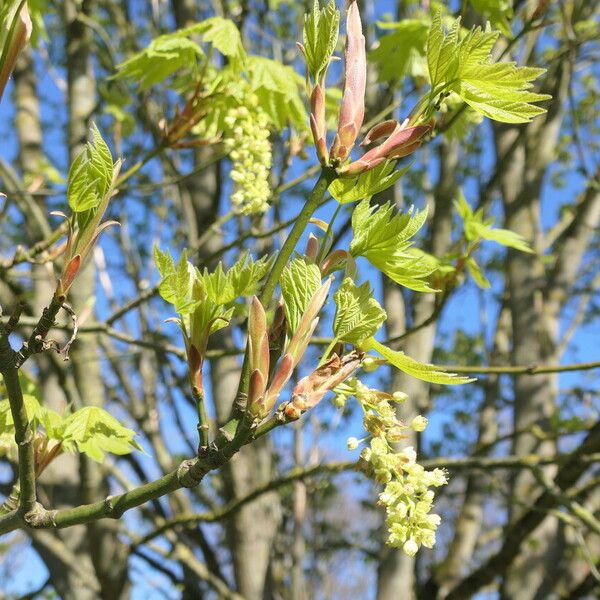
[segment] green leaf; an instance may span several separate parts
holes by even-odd
[[[470,0],[475,10],[489,20],[492,26],[498,29],[507,37],[512,37],[512,33],[509,21],[513,15],[512,0]]]
[[[457,67],[456,60],[457,59],[456,52],[459,42],[460,20],[454,21],[447,35],[444,34],[444,30],[442,26],[441,14],[438,12],[434,14],[427,41],[427,61],[431,84],[432,88],[436,88],[442,82],[452,80],[456,72]]]
[[[259,289],[261,280],[265,277],[270,268],[272,263],[272,259],[266,256],[256,261],[245,251],[228,272],[228,276],[234,289],[235,297],[249,297],[255,294]]]
[[[363,345],[363,350],[373,350],[383,357],[391,364],[400,370],[418,379],[428,382],[437,384],[452,385],[463,384],[475,381],[475,379],[459,376],[456,374],[438,370],[438,368],[433,365],[421,363],[411,358],[402,352],[394,351],[372,338],[369,338]]]
[[[250,90],[257,96],[259,106],[267,115],[276,127],[282,129],[292,124],[297,130],[304,130],[308,128],[306,110],[301,92],[303,80],[293,69],[277,61],[257,56],[253,56],[248,59],[247,66],[248,70]]]
[[[369,170],[355,178],[341,178],[335,179],[329,187],[329,191],[334,198],[342,204],[353,202],[364,199],[369,200],[375,195],[391,187],[407,172],[411,165],[410,164],[401,169],[394,171],[396,165],[396,161],[387,161],[374,168]]]
[[[475,224],[476,230],[481,238],[498,243],[506,247],[509,247],[519,251],[532,254],[534,252],[522,236],[516,233],[506,229],[488,227],[484,225]]]
[[[376,48],[369,53],[369,60],[377,65],[380,81],[400,80],[407,74],[414,76],[423,76],[427,73],[424,59],[428,30],[428,24],[422,19],[405,19],[397,23],[385,24],[386,29],[394,28],[392,32],[380,37]]]
[[[243,62],[246,57],[246,53],[243,47],[241,36],[238,29],[233,21],[220,17],[212,17],[193,27],[187,29],[186,31],[190,33],[199,32],[202,36],[204,42],[210,43],[223,55],[235,60]]]
[[[461,189],[457,198],[454,202],[455,208],[463,220],[464,224],[465,237],[472,242],[479,242],[481,239],[496,242],[504,246],[528,253],[533,253],[533,251],[523,237],[516,233],[506,229],[492,228],[494,219],[484,219],[484,214],[482,208],[474,213]]]
[[[334,295],[336,309],[333,326],[334,335],[337,340],[357,345],[364,340],[373,336],[379,329],[387,317],[386,313],[373,296],[368,282],[358,287],[351,278],[346,278]]]
[[[204,53],[199,45],[187,37],[187,30],[182,30],[173,33],[160,36],[152,41],[149,46],[123,63],[117,66],[118,73],[113,78],[127,78],[135,80],[138,84],[141,92],[154,85],[162,82],[182,68],[197,68],[198,57],[204,57]]]
[[[475,282],[478,287],[482,289],[487,289],[491,287],[491,284],[474,258],[469,257],[465,262],[467,268],[471,276]]]
[[[404,214],[396,214],[393,204],[387,203],[379,207],[371,207],[365,199],[355,209],[352,217],[353,239],[350,246],[350,252],[354,257],[363,256],[377,268],[397,283],[415,291],[430,292],[434,291],[427,283],[426,278],[435,270],[430,261],[424,261],[421,257],[410,252],[411,239],[421,228],[427,219],[427,210],[414,213],[412,209]]]
[[[258,261],[254,260],[246,251],[231,268],[225,271],[221,262],[211,274],[206,268],[199,278],[205,293],[209,301],[218,306],[228,306],[238,298],[251,296],[258,290],[261,281],[269,269],[271,262],[268,257],[264,257]]]
[[[546,112],[546,110],[531,103],[550,99],[552,96],[526,91],[531,86],[529,82],[538,78],[546,70],[528,67],[516,67],[514,63],[499,63],[494,65],[482,64],[465,71],[459,83],[454,85],[455,90],[467,104],[480,114],[497,121],[509,123],[523,123],[530,122],[532,118]]]
[[[96,126],[92,123],[92,141],[87,143],[85,147],[72,163],[68,177],[67,198],[70,208],[76,213],[84,213],[88,211],[92,211],[98,207],[111,186],[114,168],[111,152]]]
[[[235,300],[236,296],[234,288],[230,280],[227,276],[223,268],[222,263],[219,263],[216,268],[211,274],[206,268],[200,278],[202,283],[208,300],[215,305],[220,306],[229,304]]]
[[[163,299],[171,304],[175,307],[177,313],[182,315],[192,313],[197,303],[193,296],[194,283],[196,282],[196,271],[187,258],[187,252],[183,252],[177,264],[175,264],[170,254],[163,252],[156,245],[154,248],[154,259],[161,278],[159,285],[159,293]]]
[[[337,44],[339,32],[340,13],[335,7],[335,1],[332,0],[321,10],[319,0],[314,0],[313,10],[305,16],[303,36],[304,48],[308,72],[315,82],[320,82],[324,76]]]
[[[310,301],[321,285],[321,272],[317,265],[307,263],[303,258],[293,259],[290,264],[285,267],[282,273],[280,284],[284,301],[284,309],[290,333],[295,332],[302,317],[303,316]]]
[[[28,420],[35,429],[39,425],[43,426],[49,438],[60,439],[59,435],[61,430],[62,422],[60,415],[53,410],[41,405],[36,396],[28,393],[23,393],[23,399]],[[14,423],[8,399],[0,400],[0,435],[14,436]]]
[[[491,52],[499,33],[477,27],[460,39],[460,20],[455,20],[446,35],[442,26],[441,17],[438,12],[433,18],[428,40],[427,57],[431,83],[434,93],[454,91],[475,111],[494,120],[509,123],[525,123],[546,110],[532,103],[548,100],[550,96],[529,91],[533,82],[546,70],[529,67],[517,67],[515,62],[492,63]]]
[[[141,450],[140,446],[134,439],[136,432],[123,426],[119,421],[102,408],[96,407],[85,407],[66,417],[64,422],[63,441],[66,447],[75,446],[80,451],[99,463],[103,460],[105,452],[121,455],[127,454],[136,449]]]

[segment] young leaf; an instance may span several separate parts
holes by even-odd
[[[335,179],[329,187],[329,192],[339,203],[344,204],[364,199],[369,200],[375,195],[393,186],[407,171],[411,165],[410,164],[401,169],[395,171],[396,161],[387,161],[374,168],[369,170],[357,177],[348,179],[344,178]]]
[[[471,276],[475,282],[478,287],[482,289],[487,289],[491,287],[489,280],[485,276],[481,268],[475,260],[470,256],[465,263],[468,270]]]
[[[427,23],[420,19],[405,19],[397,23],[389,24],[378,23],[378,25],[387,29],[392,29],[392,32],[380,37],[376,48],[369,53],[369,59],[377,65],[380,81],[400,80],[407,74],[414,76],[425,76],[426,70],[424,65],[425,47],[427,39],[428,29]]]
[[[475,10],[489,20],[492,26],[500,30],[504,36],[511,38],[512,34],[509,21],[513,15],[512,0],[470,0]]]
[[[477,27],[460,39],[460,20],[454,21],[448,33],[444,32],[439,12],[433,18],[428,40],[427,57],[432,88],[437,91],[454,91],[475,111],[494,120],[509,123],[525,123],[546,110],[532,103],[548,100],[550,96],[529,91],[532,86],[531,82],[544,73],[544,69],[528,67],[517,67],[515,62],[492,63],[491,51],[499,33]]]
[[[482,239],[496,242],[504,246],[528,253],[533,253],[533,251],[521,235],[506,229],[493,228],[493,219],[485,219],[482,208],[474,213],[462,191],[460,191],[457,200],[454,201],[455,208],[463,220],[465,236],[470,242],[476,242]]]
[[[177,264],[175,264],[171,256],[167,253],[161,251],[156,245],[154,248],[154,257],[157,268],[161,277],[161,281],[159,285],[159,293],[164,300],[174,305],[177,313],[182,315],[191,313],[194,309],[197,303],[193,296],[193,287],[196,280],[196,272],[194,268],[187,259],[187,252],[183,252]]]
[[[365,350],[373,350],[379,354],[391,364],[400,370],[418,379],[435,384],[454,385],[468,383],[476,380],[471,378],[459,376],[457,374],[440,371],[433,365],[421,363],[411,358],[402,352],[394,351],[372,338],[370,338],[363,343],[362,348]]]
[[[203,57],[204,53],[199,45],[187,37],[187,32],[184,30],[160,36],[152,41],[149,46],[123,63],[117,66],[117,73],[113,78],[127,78],[132,79],[138,83],[141,92],[158,83],[162,82],[181,68],[197,66],[198,57]]]
[[[393,204],[387,203],[378,208],[370,206],[366,200],[358,204],[352,216],[352,225],[354,236],[350,246],[350,252],[354,257],[363,256],[377,268],[399,284],[417,291],[429,292],[433,291],[425,280],[435,269],[429,261],[424,261],[418,256],[409,251],[412,244],[411,239],[423,225],[427,217],[427,210],[413,214],[413,209],[403,215],[395,214]]]
[[[315,82],[320,82],[325,73],[337,44],[339,32],[340,12],[336,9],[334,0],[332,0],[321,10],[319,0],[314,0],[313,10],[305,16],[303,39],[304,44],[303,49],[306,59],[308,72]]]
[[[40,404],[37,398],[33,394],[23,393],[23,399],[28,420],[36,428],[38,424],[43,426],[46,430],[48,437],[56,439],[61,439],[58,436],[62,422],[62,418],[54,411]],[[14,436],[14,423],[8,399],[0,400],[0,435],[7,435]]]
[[[285,128],[291,124],[298,130],[304,130],[308,129],[306,109],[300,91],[304,81],[294,70],[278,61],[258,56],[253,56],[248,59],[247,66],[249,78],[250,90],[257,96],[259,106],[268,116],[277,128]]]
[[[214,271],[211,273],[205,268],[199,279],[202,282],[203,288],[209,302],[217,306],[223,306],[232,303],[236,297],[235,289],[230,279],[223,269],[222,263],[219,263]]]
[[[233,60],[244,61],[246,57],[246,53],[243,47],[241,36],[238,29],[233,21],[220,17],[212,17],[186,30],[189,33],[200,33],[204,42],[211,43],[215,49],[228,58]]]
[[[260,285],[261,280],[265,277],[270,268],[272,261],[269,257],[265,256],[256,262],[246,251],[236,262],[227,273],[234,290],[235,297],[249,297],[256,293]]]
[[[436,88],[441,83],[452,80],[456,72],[456,52],[459,42],[460,20],[454,21],[447,35],[444,35],[441,19],[441,14],[438,12],[434,14],[427,41],[427,61],[431,84],[432,88]]]
[[[486,240],[495,242],[522,252],[529,253],[533,253],[533,251],[523,237],[516,233],[506,229],[497,228],[493,228],[484,224],[475,223],[473,226],[480,237]]]
[[[319,267],[314,264],[309,264],[303,259],[299,258],[293,260],[289,265],[285,267],[282,273],[280,284],[284,301],[284,309],[290,333],[295,332],[311,300],[321,285],[321,273]]]
[[[69,173],[68,180],[67,197],[70,208],[76,213],[84,213],[96,209],[109,189],[112,181],[114,167],[111,153],[96,126],[92,124],[92,141],[87,143],[85,147],[72,163]]]
[[[334,335],[337,340],[359,345],[364,340],[373,336],[379,329],[387,316],[385,312],[372,294],[369,283],[365,282],[362,286],[357,286],[351,278],[346,278],[334,295],[336,309],[333,326]]]
[[[136,449],[141,450],[140,446],[134,439],[136,432],[123,426],[119,421],[102,408],[89,406],[79,409],[64,420],[63,442],[66,447],[75,446],[80,451],[99,463],[103,460],[105,452],[121,455],[127,454]]]

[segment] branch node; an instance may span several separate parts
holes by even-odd
[[[35,502],[32,508],[23,515],[23,522],[29,527],[35,529],[39,529],[51,527],[56,527],[56,523],[55,519],[56,515],[56,511],[47,511],[39,502]]]
[[[114,496],[110,495],[105,498],[104,503],[104,507],[107,514],[112,516],[113,513],[115,508],[114,501],[113,503]]]
[[[209,470],[201,466],[202,463],[196,459],[190,459],[182,462],[177,471],[177,477],[179,482],[182,487],[190,488],[195,487],[201,482],[203,478]]]

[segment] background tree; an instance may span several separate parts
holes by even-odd
[[[7,399],[23,391],[24,431],[6,399],[0,406],[0,435],[3,536],[1,592],[11,596],[55,594],[62,598],[186,597],[261,598],[471,598],[485,590],[504,598],[592,598],[599,586],[597,359],[593,351],[598,312],[598,226],[600,215],[598,132],[598,8],[593,1],[358,2],[366,39],[368,79],[360,79],[364,60],[355,3],[338,43],[338,14],[326,5],[317,24],[312,2],[82,1],[28,2],[31,23],[22,15],[23,3],[2,2],[0,44],[18,53],[0,53],[0,87],[13,69],[1,106],[0,188],[3,192],[0,285],[3,330],[0,362]],[[261,293],[262,304],[250,303],[250,338],[261,344],[262,305],[266,309],[271,357],[279,356],[285,334],[307,325],[291,308],[326,283],[300,260],[272,281],[273,263],[259,258],[292,245],[295,231],[302,234],[295,251],[339,276],[301,368],[291,382],[306,400],[316,389],[301,378],[343,346],[371,353],[358,384],[350,379],[295,424],[241,446],[239,411],[247,405],[260,418],[267,402],[251,402],[259,375],[242,396],[238,395],[248,302],[183,295],[167,252],[187,251],[192,265],[217,274],[220,259],[229,268],[240,258],[249,295]],[[436,490],[435,510],[442,518],[435,550],[389,547],[384,512],[376,503],[387,473],[356,473],[356,457],[344,449],[371,446],[360,465],[378,458],[368,434],[399,417],[408,427],[387,435],[405,459],[414,446],[424,467],[449,469],[449,485]],[[363,328],[385,320],[384,334],[369,342],[342,318],[355,305]],[[84,242],[103,217],[100,206],[116,190],[103,221],[115,218],[122,226],[106,230],[92,250]],[[70,249],[61,244],[69,228],[51,213],[68,206],[77,214],[78,233]],[[358,133],[380,123],[371,137],[391,136],[365,153],[351,151]],[[6,361],[8,333],[22,363],[19,382]],[[396,394],[398,416],[372,408],[393,398],[374,395],[373,388]],[[448,371],[479,378],[456,389],[442,386]],[[342,279],[339,270],[375,287],[375,298]],[[12,484],[35,461],[37,483],[22,477],[20,493]],[[163,322],[178,313],[190,333],[184,343],[177,325]],[[316,220],[301,229],[299,224],[312,197]],[[339,201],[314,195],[321,161],[321,186]],[[76,273],[65,310],[57,297]],[[467,33],[489,21],[499,35]],[[41,505],[59,512],[31,512],[33,488]],[[269,302],[280,282],[286,309]],[[346,42],[345,62],[328,64],[330,51],[339,55]],[[516,78],[507,61],[532,68]],[[59,322],[51,329],[41,317],[45,308]],[[229,443],[232,410],[239,443]],[[380,502],[395,510],[389,485]],[[76,254],[84,249],[90,257],[81,271]],[[361,178],[335,179],[334,167]],[[411,154],[394,174],[392,161]],[[89,161],[72,168],[83,149]],[[88,164],[113,178],[89,174]],[[334,369],[354,368],[353,357]],[[222,450],[212,454],[206,435]],[[421,364],[450,364],[433,371]],[[86,147],[93,122],[99,129]],[[91,503],[93,511],[70,508]]]

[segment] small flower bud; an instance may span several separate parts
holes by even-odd
[[[410,427],[413,431],[417,432],[421,432],[425,430],[428,424],[428,419],[418,414],[412,421]]]
[[[379,361],[373,357],[369,356],[368,356],[364,358],[362,365],[363,370],[367,373],[370,373],[375,371],[379,366]]]
[[[397,391],[392,394],[392,398],[394,402],[398,403],[402,403],[406,401],[408,399],[408,395],[406,393],[399,391]]]
[[[347,446],[349,451],[352,451],[358,448],[359,444],[359,440],[355,437],[349,437],[347,441]]]
[[[413,556],[417,553],[418,549],[418,545],[414,539],[412,538],[411,538],[405,542],[403,546],[403,551],[409,556]]]

